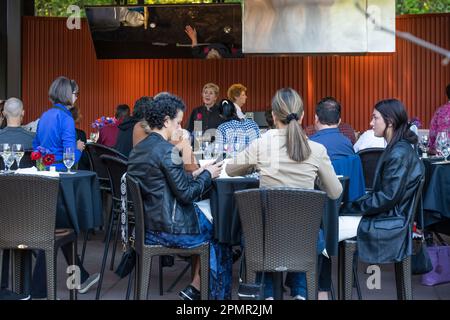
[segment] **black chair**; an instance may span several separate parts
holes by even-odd
[[[122,154],[116,150],[105,146],[100,144],[92,143],[87,143],[85,150],[89,159],[91,171],[96,172],[100,185],[100,189],[102,193],[103,214],[104,218],[108,217],[112,217],[111,213],[112,207],[112,201],[111,188],[110,181],[107,169],[104,164],[100,157],[102,155],[109,155],[123,160],[124,161],[128,161],[127,157]],[[83,246],[82,256],[81,260],[84,261],[84,256],[85,246]],[[113,270],[114,260],[111,265],[111,269]],[[88,232],[86,232],[85,240],[87,240],[87,236]],[[108,221],[108,218],[103,220]],[[106,240],[106,234],[105,237]]]
[[[70,243],[72,244],[71,264],[75,264],[77,237],[72,229],[56,232],[55,227],[57,202],[59,187],[59,179],[31,175],[5,174],[0,176],[0,232],[0,249],[13,249],[15,268],[15,290],[20,291],[23,282],[19,275],[24,265],[21,257],[24,250],[40,249],[45,251],[45,256],[47,272],[47,287],[48,299],[56,299],[56,274],[57,250],[60,246]],[[76,299],[76,290],[75,285],[70,294],[70,299]],[[0,267],[2,264],[2,256],[0,252]]]
[[[111,210],[108,222],[108,228],[106,231],[106,237],[99,282],[97,288],[96,299],[99,299],[104,275],[109,248],[109,246],[113,232],[114,222],[116,222],[116,229],[112,252],[110,269],[113,270],[113,265],[117,244],[118,233],[120,224],[121,190],[120,188],[122,175],[127,172],[127,162],[122,159],[115,156],[105,155],[100,155],[100,160],[103,164],[103,167],[107,169],[109,184],[111,188],[112,202],[112,210]]]
[[[262,271],[271,272],[306,272],[308,299],[313,300],[317,299],[317,243],[320,225],[325,207],[326,193],[321,191],[280,187],[278,188],[266,188],[267,197],[265,203],[262,202],[260,193],[262,189],[253,189],[234,192],[237,203],[243,231],[245,256],[246,278],[249,283],[255,282],[256,272]],[[266,208],[265,261],[263,266],[263,244],[262,209],[263,204]],[[273,285],[279,286],[280,282]]]
[[[379,158],[385,149],[383,148],[369,148],[358,151],[358,154],[361,160],[362,165],[363,169],[366,189],[368,191],[372,190],[375,173]]]
[[[357,249],[357,240],[355,237],[354,239],[344,240],[339,243],[338,273],[339,287],[339,299],[346,300],[352,300],[352,292],[354,277],[354,265],[358,263],[357,255],[355,254]],[[395,263],[395,274],[397,294],[398,300],[412,300],[413,298],[411,278],[412,274],[411,267],[411,256],[407,256],[403,261]],[[418,205],[421,199],[423,186],[426,179],[422,178],[417,187],[414,193],[413,214],[408,217],[409,230],[412,230],[414,220]]]
[[[186,249],[165,247],[160,245],[145,245],[145,238],[144,210],[142,197],[139,184],[135,179],[127,175],[128,194],[130,194],[134,206],[135,222],[135,249],[137,254],[137,258],[135,274],[135,298],[142,300],[147,298],[152,260],[153,256],[170,255],[182,254],[183,255],[200,255],[201,300],[208,300],[209,296],[209,243],[206,242],[195,248]]]

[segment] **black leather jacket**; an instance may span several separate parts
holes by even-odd
[[[407,141],[401,140],[394,145],[391,149],[384,152],[378,162],[376,171],[373,191],[369,193],[352,203],[352,212],[362,212],[363,216],[358,228],[358,249],[360,258],[364,261],[370,263],[388,263],[399,262],[412,253],[412,238],[411,221],[414,217],[413,206],[418,186],[424,175],[424,166],[415,151]]]
[[[193,203],[211,184],[211,177],[209,172],[205,170],[195,180],[183,170],[183,164],[178,150],[160,135],[156,133],[152,133],[135,146],[130,155],[128,163],[128,174],[138,180],[140,185],[143,199],[145,216],[145,231],[162,231],[174,234],[196,234],[200,233],[198,220]]]

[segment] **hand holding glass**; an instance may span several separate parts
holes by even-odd
[[[67,173],[71,174],[75,172],[71,172],[70,168],[74,165],[75,159],[75,155],[74,148],[70,147],[68,147],[64,149],[63,160],[64,164],[68,170],[67,169]]]

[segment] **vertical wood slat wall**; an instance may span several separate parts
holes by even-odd
[[[87,22],[83,20],[81,30],[67,30],[65,18],[23,17],[23,51],[22,55],[23,89],[23,98],[26,110],[25,122],[38,118],[49,106],[47,95],[50,84],[57,76],[64,75],[77,81],[80,87],[80,95],[78,103],[83,115],[80,127],[89,133],[92,120],[102,115],[113,116],[116,104],[127,103],[132,107],[136,99],[144,95],[154,95],[162,90],[172,92],[183,98],[187,106],[186,120],[192,108],[201,104],[201,89],[206,82],[216,82],[221,88],[220,96],[225,97],[228,86],[239,81],[248,87],[248,99],[245,111],[262,111],[269,108],[272,96],[278,88],[289,86],[299,91],[305,102],[305,124],[312,124],[315,103],[325,96],[333,96],[340,100],[343,107],[343,120],[353,125],[356,130],[364,130],[368,128],[373,105],[380,99],[394,97],[403,101],[407,107],[410,117],[417,116],[427,127],[436,108],[446,101],[445,87],[450,81],[450,65],[441,66],[442,57],[430,51],[400,39],[396,43],[396,53],[388,54],[269,57],[256,56],[239,59],[210,60],[178,59],[97,60],[88,28]],[[442,47],[450,49],[450,14],[406,15],[397,18],[397,30],[406,31]]]

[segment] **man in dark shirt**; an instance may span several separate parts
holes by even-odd
[[[348,191],[352,195],[356,194],[360,195],[364,194],[364,179],[362,175],[362,167],[359,157],[354,153],[352,142],[340,131],[338,127],[341,121],[341,105],[335,98],[327,97],[321,100],[316,106],[315,122],[314,126],[317,131],[308,138],[325,146],[329,157],[335,170],[336,174],[348,176],[350,179]],[[319,258],[321,261],[319,265],[321,266],[319,274],[319,299],[324,299],[331,287],[331,264],[330,260],[321,255]]]
[[[207,135],[204,135],[203,140],[210,141],[212,136],[214,136],[214,132],[211,132],[211,129],[215,129],[225,121],[221,117],[218,109],[218,105],[216,105],[217,99],[219,95],[219,88],[216,84],[212,83],[208,83],[204,85],[202,93],[203,105],[198,107],[193,110],[190,116],[187,129],[192,135],[194,131],[199,131]]]
[[[338,127],[341,120],[341,107],[339,102],[335,99],[331,97],[326,97],[319,102],[316,107],[315,122],[314,126],[317,131],[308,138],[313,141],[318,142],[326,147],[328,155],[332,161],[344,157],[355,155],[351,141],[341,133]]]
[[[6,127],[0,131],[0,143],[17,144],[21,144],[24,150],[32,150],[32,143],[35,136],[35,133],[25,130],[21,127],[22,120],[24,115],[23,105],[22,101],[16,98],[11,98],[6,101],[4,106],[3,115],[5,116],[7,123],[7,127]]]
[[[128,157],[133,147],[133,130],[135,125],[144,118],[145,109],[151,105],[152,98],[147,96],[143,96],[137,100],[134,106],[133,112],[131,117],[126,117],[123,121],[118,127],[119,131],[117,137],[117,141],[115,147],[115,149],[127,157]]]

